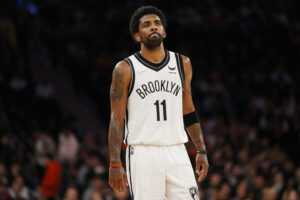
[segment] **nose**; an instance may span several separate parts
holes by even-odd
[[[157,31],[157,26],[154,24],[152,24],[151,29],[152,33],[154,31]]]

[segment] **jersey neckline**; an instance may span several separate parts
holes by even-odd
[[[165,50],[165,56],[163,60],[159,63],[154,63],[144,58],[140,53],[141,52],[136,52],[134,55],[139,62],[145,66],[153,70],[158,71],[162,69],[163,67],[167,65],[170,59],[169,51]]]

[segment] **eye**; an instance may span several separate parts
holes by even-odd
[[[155,24],[157,25],[161,25],[162,24],[161,21],[156,21]]]
[[[150,23],[146,22],[142,25],[145,27],[147,27],[151,24]]]

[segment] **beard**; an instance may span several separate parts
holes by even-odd
[[[156,32],[154,32],[150,34],[145,38],[142,38],[142,42],[144,43],[145,47],[149,49],[153,49],[157,47],[159,47],[163,40],[164,39],[162,35]],[[157,36],[152,36],[155,35]]]

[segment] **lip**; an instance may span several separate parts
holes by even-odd
[[[150,37],[155,34],[158,36],[160,36],[160,34],[156,32],[154,32],[150,34],[149,37]]]

